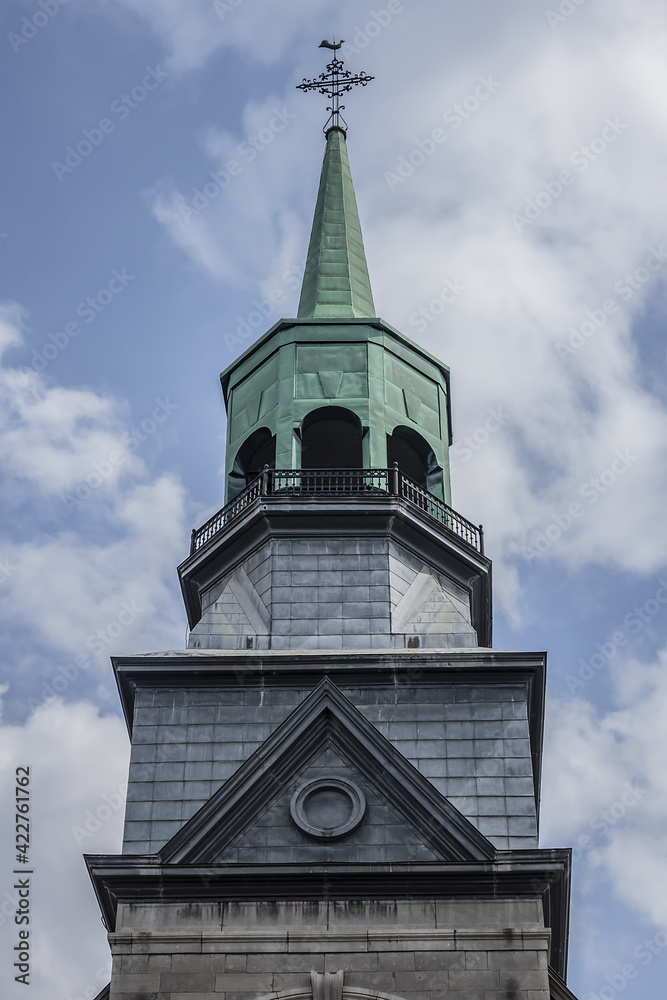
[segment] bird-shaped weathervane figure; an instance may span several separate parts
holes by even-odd
[[[316,90],[331,99],[331,104],[326,107],[330,114],[323,130],[326,135],[332,128],[338,128],[347,133],[347,124],[341,114],[345,106],[340,103],[340,96],[349,91],[356,85],[365,86],[375,78],[363,72],[353,76],[351,71],[345,70],[343,61],[338,59],[337,53],[345,41],[331,42],[323,40],[318,47],[331,50],[334,54],[332,61],[327,65],[327,72],[312,80],[305,79],[297,88],[305,92],[312,90]]]

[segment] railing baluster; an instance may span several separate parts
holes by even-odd
[[[265,466],[261,474],[238,495],[197,530],[193,530],[191,538],[191,555],[195,552],[260,498],[271,495],[279,499],[281,493],[315,495],[364,495],[370,491],[393,495],[409,503],[484,554],[484,535],[482,526],[476,526],[421,486],[403,474],[395,463],[393,469],[287,470],[271,470]]]

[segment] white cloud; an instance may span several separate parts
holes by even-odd
[[[30,811],[32,846],[28,867],[15,862],[13,823],[3,822],[0,835],[6,887],[0,904],[1,954],[6,997],[21,997],[26,989],[9,975],[14,959],[11,951],[18,941],[13,921],[16,905],[9,873],[12,867],[31,869],[31,994],[35,999],[79,997],[92,988],[92,997],[108,982],[110,970],[109,951],[97,904],[82,857],[83,853],[119,853],[122,835],[124,783],[127,779],[129,741],[123,722],[116,716],[101,716],[93,705],[84,701],[69,705],[58,701],[33,713],[23,726],[0,724],[0,794],[7,818],[14,794],[16,767],[30,767]]]
[[[550,547],[548,555],[571,563],[608,562],[645,572],[663,563],[667,554],[658,537],[664,486],[665,411],[641,386],[629,331],[641,315],[646,293],[660,289],[665,269],[627,301],[612,288],[615,281],[644,263],[652,245],[659,246],[665,220],[660,201],[660,159],[655,156],[655,130],[646,113],[665,68],[657,62],[655,41],[647,35],[628,39],[618,32],[615,60],[618,83],[611,80],[606,55],[598,46],[578,48],[547,35],[518,51],[512,74],[497,73],[503,86],[393,193],[375,194],[376,227],[365,227],[370,256],[379,264],[376,297],[410,334],[412,313],[437,297],[446,277],[457,276],[469,288],[433,323],[422,322],[424,344],[452,365],[455,434],[458,439],[478,426],[489,404],[502,404],[513,416],[505,431],[491,439],[478,460],[461,467],[454,504],[487,520],[493,555],[508,555],[581,497],[580,487],[606,469],[619,449],[631,448],[638,458],[619,485],[600,497],[593,513]],[[568,165],[571,153],[600,134],[608,116],[630,126],[535,222],[516,234],[510,220]],[[555,344],[567,341],[570,324],[579,325],[611,295],[619,306],[602,330],[562,363]],[[409,131],[403,128],[390,168],[436,125],[442,125],[442,97]],[[640,53],[653,70],[634,80],[631,69]],[[499,479],[489,475],[489,465],[508,464],[508,474]],[[625,514],[626,529],[621,539],[609,528]],[[604,87],[583,88],[584,76],[604,81]],[[637,162],[646,162],[641,187],[636,184]],[[414,104],[426,81],[420,79],[413,90]],[[559,81],[558,102],[554,102],[554,79]],[[409,253],[396,255],[395,247],[411,248]],[[494,490],[484,488],[493,477]]]
[[[113,534],[101,543],[92,542],[72,531],[61,531],[54,537],[15,545],[5,540],[3,549],[13,567],[3,604],[3,613],[17,623],[38,630],[44,640],[66,654],[100,654],[104,664],[110,652],[128,651],[146,644],[163,646],[176,637],[174,625],[184,617],[175,601],[170,578],[185,549],[182,488],[165,476],[154,483],[135,484],[108,515],[108,528]]]
[[[144,19],[163,43],[167,52],[168,67],[178,73],[200,68],[219,48],[235,48],[268,65],[284,56],[287,47],[299,29],[309,28],[314,33],[320,30],[323,17],[327,10],[336,9],[332,3],[313,5],[300,3],[277,6],[273,0],[117,0],[119,5]]]
[[[368,192],[374,215],[364,231],[380,310],[451,365],[456,442],[481,424],[489,405],[502,405],[512,416],[506,427],[458,470],[453,505],[487,526],[490,550],[496,561],[497,596],[510,609],[517,595],[506,566],[540,532],[555,536],[571,502],[581,504],[581,516],[537,558],[562,560],[572,568],[596,562],[647,573],[664,564],[667,553],[661,525],[665,480],[666,415],[663,405],[642,386],[637,349],[629,334],[640,320],[647,294],[662,294],[667,265],[628,299],[614,290],[614,282],[641,266],[664,232],[665,214],[660,194],[663,136],[656,140],[655,94],[664,88],[665,67],[655,29],[605,21],[604,33],[614,35],[614,75],[608,49],[596,40],[601,22],[582,17],[569,35],[533,32],[528,43],[524,26],[496,53],[494,74],[502,86],[394,191],[368,177],[377,160],[368,143],[360,202]],[[454,92],[450,73],[444,90],[431,61],[403,101],[415,109],[416,122],[400,118],[392,134],[395,150],[386,154],[388,139],[381,139],[386,169],[396,171],[399,155],[406,156],[443,121],[441,112],[475,88],[475,69],[460,71]],[[510,220],[568,165],[576,180],[535,222],[517,234]],[[555,348],[611,295],[619,306],[600,331],[563,363]],[[568,160],[581,144],[589,144],[617,116],[630,126],[581,174]],[[414,312],[437,298],[446,278],[458,277],[469,288],[433,322],[415,326]],[[638,456],[610,489],[591,491],[590,480],[606,473],[618,450]],[[638,60],[646,67],[638,77],[633,72]]]
[[[175,244],[185,251],[192,263],[213,278],[235,287],[251,288],[263,282],[273,287],[286,269],[301,264],[302,245],[308,237],[306,231],[285,197],[285,179],[289,177],[291,189],[295,191],[307,181],[302,167],[294,169],[294,150],[306,123],[291,94],[287,97],[270,95],[260,104],[248,104],[244,111],[241,129],[237,135],[211,126],[201,138],[202,162],[200,182],[188,191],[178,189],[172,181],[161,180],[147,195],[154,214]],[[310,184],[315,194],[316,176],[311,176]]]
[[[604,874],[617,898],[637,912],[643,920],[659,926],[667,925],[667,909],[663,888],[667,870],[667,778],[664,767],[667,743],[664,721],[667,708],[667,650],[663,650],[652,664],[643,664],[629,658],[619,658],[613,671],[617,708],[602,712],[582,696],[571,701],[552,701],[548,704],[546,735],[542,817],[542,842],[555,845],[573,845],[580,878],[592,879]]]
[[[13,481],[5,480],[2,488],[23,495],[20,485],[23,481],[32,495],[35,489],[44,494],[57,494],[73,488],[75,484],[96,471],[96,465],[106,460],[111,452],[120,449],[123,457],[108,480],[110,485],[126,475],[138,475],[144,466],[119,439],[127,428],[128,416],[126,404],[110,396],[103,396],[89,389],[61,388],[29,368],[18,369],[5,364],[0,370],[0,462]],[[15,303],[2,303],[0,307],[0,360],[8,350],[23,344],[23,329],[28,314]]]
[[[53,661],[85,657],[75,680],[101,681],[108,689],[110,682],[109,653],[183,645],[184,615],[175,592],[174,568],[187,550],[186,499],[182,484],[170,475],[153,479],[133,440],[126,403],[88,390],[52,386],[45,376],[5,366],[0,369],[0,458],[5,474],[0,490],[12,512],[12,534],[0,530],[1,576],[0,615],[17,640],[16,655],[21,656],[21,636],[30,635],[35,648],[48,652],[52,666],[43,674],[10,671],[12,697],[16,686],[24,697],[42,698],[43,685],[59,672]],[[0,336],[5,346],[19,346],[22,334],[18,324],[24,317],[17,305],[0,309]],[[146,431],[155,434],[163,427],[151,418]],[[168,412],[158,414],[167,424]]]
[[[186,550],[185,493],[179,481],[168,475],[153,478],[144,459],[127,443],[128,407],[123,401],[83,388],[62,388],[47,377],[4,365],[0,368],[0,459],[5,475],[0,490],[12,513],[12,532],[0,529],[0,614],[4,627],[3,660],[5,681],[0,692],[13,717],[28,715],[24,724],[0,721],[0,799],[9,817],[16,768],[27,764],[31,770],[32,851],[32,995],[37,999],[94,996],[109,979],[109,954],[96,903],[81,854],[120,852],[129,745],[125,725],[116,714],[102,714],[81,692],[116,708],[109,654],[179,646],[183,643],[184,616],[176,593],[174,567]],[[0,903],[2,977],[7,983],[5,995],[21,997],[25,987],[13,981],[14,909],[11,882],[5,881],[7,888]],[[0,355],[22,345],[26,313],[14,303],[0,306]],[[70,513],[62,504],[62,491],[75,491],[113,451],[125,457]],[[13,823],[1,823],[0,842],[6,873],[14,866]],[[148,436],[158,430],[146,425]]]

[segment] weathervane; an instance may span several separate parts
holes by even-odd
[[[331,99],[331,104],[326,107],[330,115],[323,130],[326,134],[330,129],[338,127],[346,132],[347,124],[340,113],[346,107],[340,103],[341,95],[351,90],[356,85],[365,86],[375,78],[362,72],[353,77],[350,70],[345,70],[343,61],[338,59],[336,53],[344,43],[344,39],[337,43],[323,40],[318,47],[329,49],[334,52],[333,60],[327,65],[327,73],[323,73],[317,78],[310,80],[304,78],[302,83],[296,87],[304,92],[316,90]]]

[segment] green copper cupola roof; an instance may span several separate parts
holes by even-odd
[[[355,196],[346,147],[345,132],[339,127],[332,127],[327,133],[327,141],[298,311],[298,319],[337,318],[365,318],[376,317]]]

